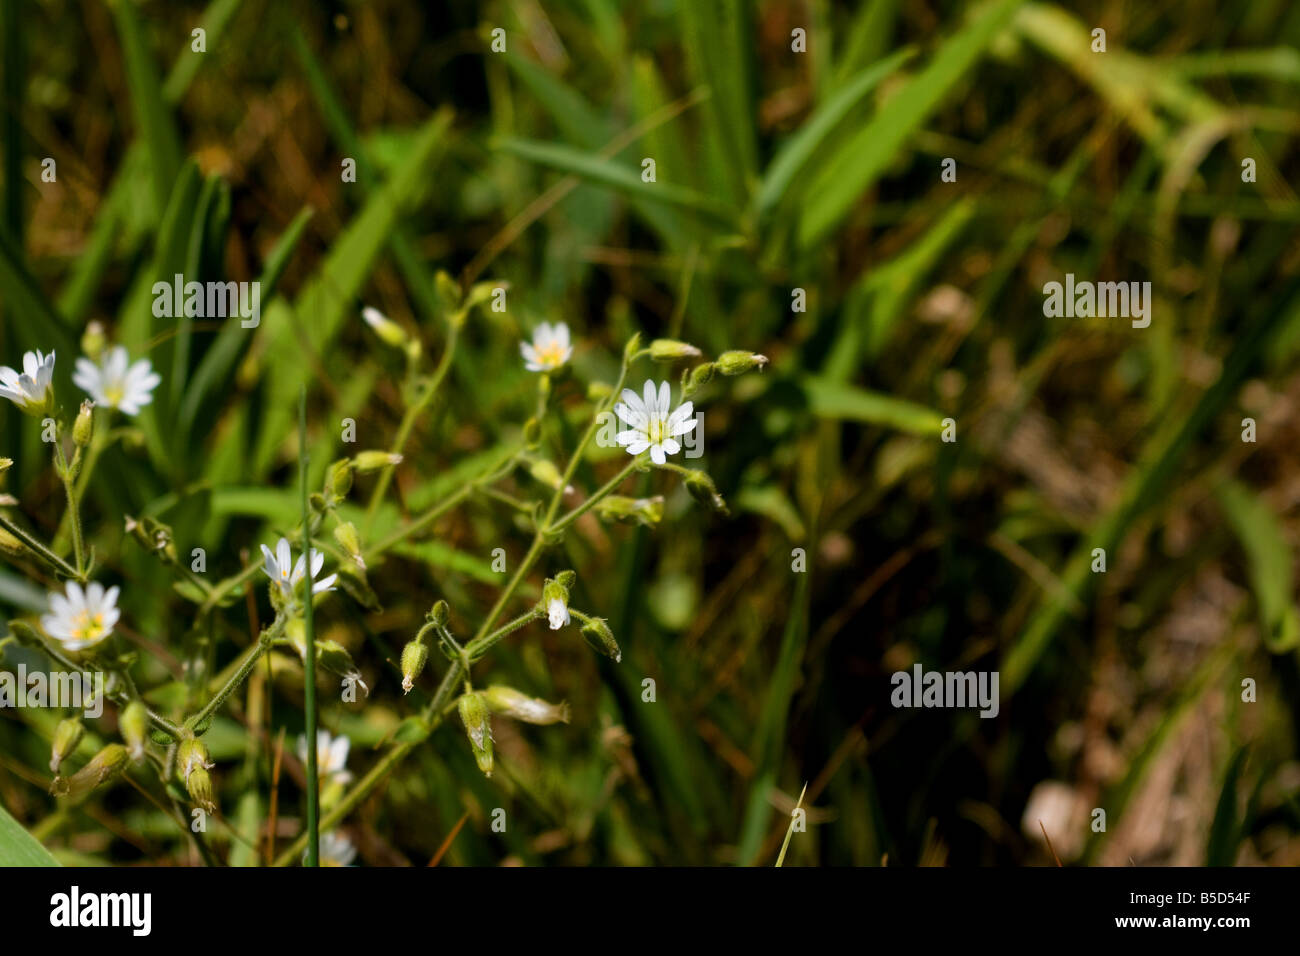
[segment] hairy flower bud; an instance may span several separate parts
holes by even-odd
[[[93,437],[93,414],[94,402],[90,400],[84,400],[81,405],[73,424],[72,434],[75,445],[80,448],[85,448],[90,445]]]
[[[662,518],[664,501],[663,496],[635,499],[623,496],[610,495],[596,504],[596,511],[599,516],[607,520],[639,524],[650,527],[659,524]]]
[[[408,338],[407,334],[401,326],[374,308],[368,306],[362,309],[362,318],[366,323],[384,343],[395,348],[403,349],[407,346]]]
[[[670,361],[679,359],[697,357],[702,354],[699,348],[684,342],[668,339],[657,339],[652,341],[649,348],[652,359],[658,361]]]
[[[763,369],[768,363],[768,358],[763,355],[742,350],[726,351],[717,358],[716,365],[723,375],[730,376],[740,375],[755,369]]]
[[[557,574],[555,580],[558,585],[565,589],[566,596],[576,582],[576,572],[572,570],[565,570]]]
[[[103,324],[97,320],[92,320],[86,327],[80,342],[83,353],[93,362],[97,362],[107,344],[107,339]]]
[[[144,704],[138,700],[132,700],[124,709],[119,720],[119,729],[126,744],[132,760],[139,762],[144,756],[146,739],[148,728],[148,713]]]
[[[490,776],[493,768],[493,754],[489,712],[481,694],[470,692],[459,698],[458,709],[479,768],[486,776]]]
[[[434,603],[431,609],[426,616],[428,622],[438,627],[445,626],[449,618],[449,606],[446,601],[440,599]]]
[[[350,522],[346,522],[337,526],[333,532],[335,539],[357,566],[362,569],[366,567],[362,553],[359,535],[354,525]]]
[[[400,464],[404,457],[400,454],[374,450],[362,451],[354,457],[353,462],[357,473],[365,474],[380,470],[386,467]]]
[[[189,777],[198,770],[207,770],[214,766],[209,757],[208,749],[201,739],[193,737],[186,737],[179,745],[176,757],[176,772],[182,780],[188,782]]]
[[[529,696],[515,689],[502,685],[490,685],[483,694],[484,701],[492,712],[502,714],[524,722],[540,725],[547,725],[560,722],[568,723],[570,719],[570,708],[567,702],[553,704],[541,699]]]
[[[685,484],[688,491],[696,500],[713,510],[723,514],[729,513],[726,502],[718,492],[714,483],[709,475],[701,470],[692,470],[685,480]]]
[[[196,767],[186,776],[185,783],[186,789],[195,805],[211,813],[215,812],[216,808],[213,796],[212,778],[205,767]]]
[[[717,364],[711,362],[698,365],[688,372],[683,374],[682,385],[682,397],[687,398],[712,381],[717,370]]]
[[[325,491],[335,504],[342,502],[347,496],[351,489],[353,482],[353,463],[350,457],[333,462],[327,472]]]
[[[529,462],[528,467],[530,475],[540,483],[554,489],[558,489],[561,485],[563,478],[557,466],[547,459],[534,459]],[[571,492],[573,487],[569,486],[565,492]]]
[[[609,398],[613,393],[612,386],[606,383],[594,381],[588,384],[586,396],[589,401],[599,403]]]
[[[523,436],[526,447],[530,448],[535,448],[540,443],[541,437],[541,422],[535,417],[530,417],[525,423],[523,429]]]
[[[57,777],[50,789],[51,795],[73,797],[80,796],[107,782],[122,772],[128,765],[129,759],[126,749],[122,745],[114,743],[108,745],[98,752],[86,765],[70,777]]]
[[[428,648],[422,641],[414,640],[405,645],[401,657],[401,668],[403,676],[402,685],[404,693],[409,693],[428,660],[429,654]]]
[[[84,727],[80,719],[76,717],[69,717],[60,721],[56,727],[51,750],[50,770],[57,774],[63,761],[74,753],[84,734]]]
[[[605,620],[601,618],[592,617],[588,619],[581,632],[587,643],[597,652],[617,662],[621,662],[621,651]]]

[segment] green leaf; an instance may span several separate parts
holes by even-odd
[[[859,422],[891,428],[917,435],[938,435],[942,431],[944,416],[930,408],[902,399],[850,385],[811,376],[799,380],[811,411],[816,417]]]
[[[10,815],[4,807],[0,804],[0,866],[30,866],[51,867],[60,865],[56,859]]]
[[[863,70],[819,108],[782,147],[768,167],[754,203],[761,216],[782,200],[797,176],[824,145],[827,138],[862,100],[868,93],[915,55],[915,49],[906,48]]]
[[[1237,855],[1237,849],[1243,834],[1239,819],[1237,792],[1240,776],[1248,754],[1248,746],[1241,746],[1235,753],[1229,762],[1211,826],[1207,844],[1206,866],[1217,867],[1233,866]]]
[[[1251,583],[1257,603],[1264,642],[1273,653],[1282,653],[1300,645],[1300,621],[1292,599],[1293,562],[1289,546],[1281,531],[1282,520],[1260,497],[1238,482],[1227,481],[1216,489],[1216,498],[1230,526],[1240,540],[1248,560]]]
[[[1023,0],[999,0],[943,44],[928,66],[889,100],[861,130],[828,157],[807,191],[808,201],[799,224],[798,241],[805,250],[816,245],[843,220],[859,197],[870,188],[900,152],[910,135],[920,127],[958,83],[1010,19]]]
[[[637,197],[686,208],[727,225],[732,224],[732,214],[726,206],[710,197],[685,187],[660,182],[650,183],[643,182],[638,172],[614,162],[568,146],[505,137],[497,142],[497,147],[513,155]]]

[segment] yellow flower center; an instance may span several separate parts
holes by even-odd
[[[546,345],[537,349],[538,364],[547,367],[557,367],[563,364],[564,358],[564,349],[559,343],[553,341]]]
[[[91,642],[97,640],[103,633],[103,619],[101,614],[91,615],[85,610],[75,615],[73,631],[76,639],[83,642]]]
[[[124,397],[125,391],[121,383],[107,384],[104,388],[105,404],[114,407],[120,404]]]
[[[661,444],[667,436],[666,421],[656,417],[649,420],[647,432],[647,436],[651,444]]]

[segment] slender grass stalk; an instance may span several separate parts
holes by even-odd
[[[306,440],[306,386],[302,385],[300,396],[299,421],[299,455],[300,487],[303,529],[303,552],[307,569],[303,607],[303,616],[305,637],[304,656],[305,683],[304,696],[307,742],[307,849],[306,866],[319,867],[319,791],[317,741],[316,669],[314,637],[313,590],[311,550],[311,527],[308,486],[308,454]]]
[[[32,552],[60,573],[69,578],[75,578],[80,577],[78,571],[27,531],[4,516],[0,514],[0,526],[17,538]]]

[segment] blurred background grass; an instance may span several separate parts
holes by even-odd
[[[75,343],[93,318],[165,377],[139,431],[105,451],[86,508],[104,579],[123,584],[124,633],[157,705],[179,707],[254,634],[264,595],[195,621],[165,569],[124,536],[122,515],[151,515],[173,526],[179,552],[207,548],[210,573],[225,577],[294,516],[295,395],[308,382],[315,473],[340,453],[340,420],[355,418],[360,447],[388,447],[401,415],[400,368],[356,319],[362,302],[378,306],[441,355],[444,336],[433,273],[509,282],[509,311],[475,313],[458,352],[443,409],[423,420],[382,522],[425,508],[515,440],[534,399],[516,344],[537,322],[563,320],[575,332],[577,379],[612,381],[621,344],[634,332],[768,354],[771,366],[705,396],[705,465],[734,509],[729,520],[707,515],[659,476],[640,476],[638,493],[669,492],[658,530],[583,524],[546,569],[577,568],[576,604],[608,617],[626,656],[614,666],[565,633],[530,629],[483,665],[484,677],[573,703],[573,723],[545,729],[495,721],[501,772],[482,779],[456,726],[440,729],[344,827],[367,864],[425,864],[454,833],[443,860],[461,864],[772,863],[803,784],[810,828],[792,839],[784,865],[1049,864],[1038,820],[1064,859],[1096,863],[1300,863],[1294,542],[1300,534],[1295,361],[1300,335],[1297,157],[1300,8],[1283,0],[1247,4],[685,0],[449,3],[0,2],[3,109],[0,360],[15,365],[23,348],[57,348],[65,405]],[[436,597],[451,601],[453,630],[471,631],[501,585],[490,551],[518,560],[529,536],[498,508],[474,501],[371,571],[382,612],[335,599],[317,626],[352,649],[374,691],[364,704],[327,706],[323,723],[352,737],[355,772],[402,716],[395,655]],[[67,862],[198,862],[145,775],[72,808],[45,795],[53,713],[0,711],[0,804]],[[223,817],[207,836],[222,857],[245,864],[263,857],[277,737],[301,730],[301,671],[287,658],[253,680],[210,733]],[[263,281],[262,326],[153,318],[150,285],[173,275]],[[1001,714],[891,709],[889,674],[918,662],[930,669],[1001,671]],[[1041,286],[1070,272],[1087,279],[1153,282],[1153,322],[1043,318]],[[62,502],[35,424],[4,407],[0,427],[23,517],[52,537]],[[0,567],[0,620],[43,608],[48,581],[23,564]],[[287,746],[275,824],[280,847],[297,832],[302,774]],[[613,470],[600,458],[579,475],[589,490]],[[957,442],[938,440],[943,417],[956,420]],[[507,809],[507,832],[490,831],[494,807]],[[655,158],[657,183],[641,183],[643,158]],[[57,160],[57,182],[40,181],[45,156]],[[957,182],[940,181],[943,158],[956,159]],[[7,647],[5,666],[41,659]],[[522,471],[510,491],[537,493]],[[112,712],[91,737],[112,737]]]

